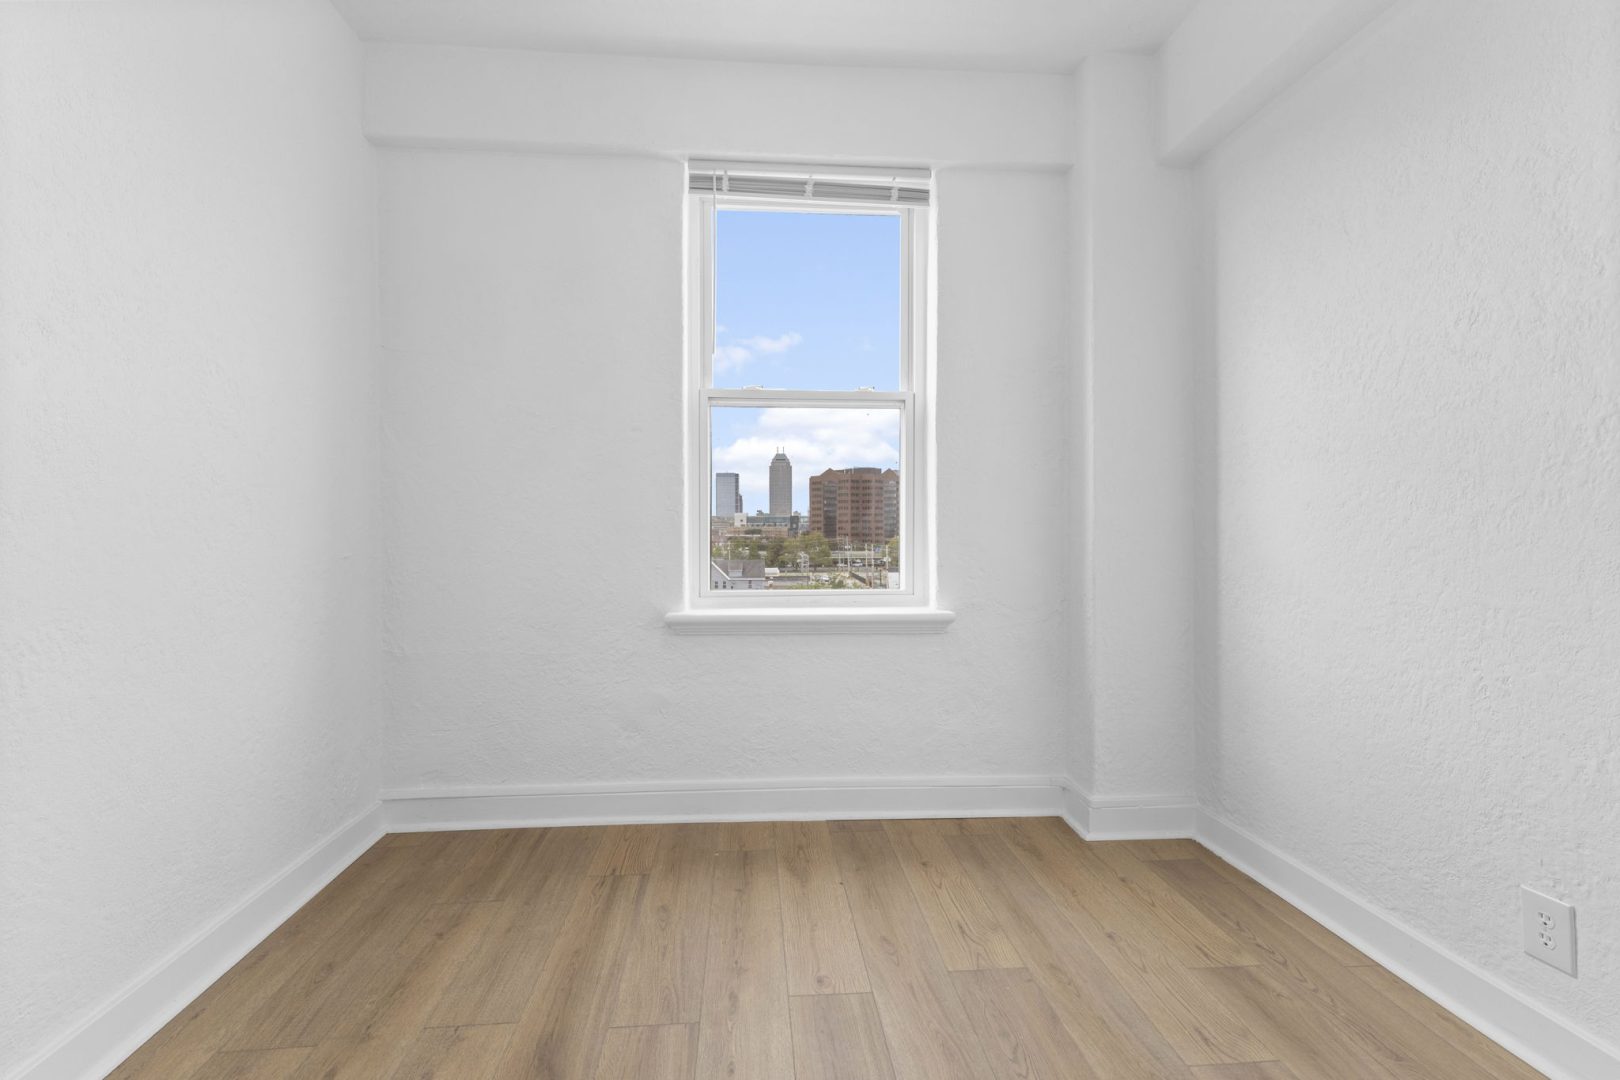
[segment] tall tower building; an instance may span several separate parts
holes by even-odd
[[[769,469],[769,513],[773,515],[789,515],[792,511],[792,469],[791,462],[780,448],[771,461]]]
[[[715,498],[714,517],[730,518],[737,514],[743,513],[743,502],[740,490],[740,477],[738,473],[715,473],[714,498]]]

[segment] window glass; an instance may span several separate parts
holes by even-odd
[[[710,533],[711,587],[718,589],[902,589],[900,564],[901,490],[900,478],[901,412],[894,408],[835,408],[715,406],[710,409],[711,433]]]
[[[812,390],[899,390],[901,334],[901,220],[896,214],[720,209],[715,216],[715,345],[712,386]]]

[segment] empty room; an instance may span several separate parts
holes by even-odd
[[[1620,1080],[1620,2],[1603,0],[20,0],[0,4],[0,1080]]]

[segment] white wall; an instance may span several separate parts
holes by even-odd
[[[1159,164],[1155,138],[1158,96],[1157,65],[1150,56],[1117,54],[1088,58],[1077,76],[1077,163],[1070,180],[1076,221],[1073,239],[1074,430],[1076,439],[1075,533],[1086,558],[1077,598],[1077,645],[1084,659],[1071,759],[1075,780],[1095,798],[1166,796],[1191,806],[1194,783],[1193,756],[1194,497],[1191,380],[1196,350],[1193,194],[1188,172]]]
[[[1217,709],[1200,726],[1202,798],[1219,813],[1609,1042],[1620,1043],[1620,488],[1620,9],[1605,0],[1413,0],[1397,9],[1212,156],[1201,174],[1210,222],[1218,496],[1214,499]],[[1582,973],[1576,981],[1521,954],[1517,887],[1529,882],[1578,906]]]
[[[946,635],[910,637],[681,637],[664,627],[663,614],[681,606],[683,168],[655,158],[388,150],[381,161],[388,604],[389,788],[438,789],[579,782],[1054,774],[1065,693],[1064,532],[1063,399],[1042,389],[1062,382],[1066,350],[1065,185],[1060,173],[946,170],[939,179],[939,550],[941,600],[959,616]],[[1015,542],[992,507],[1017,507]]]
[[[1071,80],[1065,75],[819,66],[548,53],[525,50],[374,44],[366,47],[366,123],[369,136],[385,145],[542,148],[577,152],[650,154],[885,165],[985,165],[1064,168],[1071,161]]]
[[[377,462],[374,377],[373,162],[361,137],[358,45],[324,2],[288,3],[7,4],[0,8],[0,487],[0,1049],[0,1074],[57,1037],[376,799],[377,769],[373,553]]]

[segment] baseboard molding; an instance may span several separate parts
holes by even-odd
[[[1337,934],[1493,1040],[1554,1080],[1593,1080],[1620,1076],[1620,1050],[1576,1029],[1497,978],[1251,834],[1206,810],[1198,811],[1196,838],[1205,846]]]
[[[1099,796],[1090,795],[1071,782],[1064,782],[1064,818],[1082,838],[1093,841],[1187,838],[1193,837],[1197,822],[1197,805],[1192,795]]]
[[[764,820],[1056,815],[1063,812],[1063,781],[1050,776],[934,777],[799,779],[752,781],[639,782],[602,785],[570,785],[389,791],[383,794],[384,819],[391,832],[538,826]]]
[[[419,831],[667,822],[1060,815],[1083,837],[1092,840],[1187,838],[1195,834],[1197,808],[1192,796],[1089,796],[1066,778],[1037,776],[780,779],[765,781],[696,781],[392,790],[381,795],[389,831]]]
[[[1071,782],[1065,782],[1061,793],[1062,803],[1061,816],[1071,829],[1083,839],[1087,838],[1090,830],[1089,805],[1084,796]]]
[[[7,1080],[77,1080],[105,1075],[161,1028],[383,835],[381,811],[375,806],[338,829],[111,998],[78,1025],[7,1074]]]

